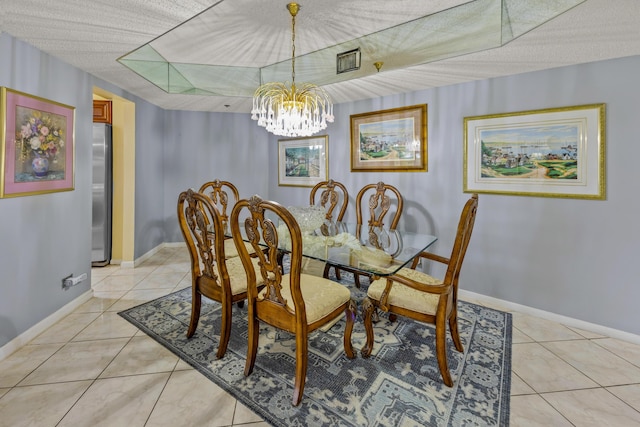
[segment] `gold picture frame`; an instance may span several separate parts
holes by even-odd
[[[351,171],[362,172],[395,172],[399,171],[416,172],[427,171],[428,158],[427,149],[427,104],[423,104],[372,112],[350,115],[351,141]]]
[[[483,116],[466,117],[463,121],[464,130],[463,191],[467,193],[477,193],[604,200],[606,196],[605,187],[605,103],[515,112]]]
[[[64,104],[3,87],[0,90],[1,105],[0,116],[1,147],[0,152],[0,198],[17,197],[63,191],[70,191],[74,189],[74,128],[75,108]]]

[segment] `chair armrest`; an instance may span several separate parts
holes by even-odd
[[[419,291],[433,294],[444,295],[451,293],[451,286],[447,284],[432,285],[415,281],[400,275],[392,275],[386,277],[386,285],[379,302],[380,308],[384,311],[389,311],[388,297],[392,287],[395,282],[396,282]]]
[[[426,252],[421,252],[419,255],[414,258],[411,267],[411,269],[415,269],[422,258],[424,258],[435,261],[445,264],[449,264],[450,260],[449,258],[443,257],[432,253]]]

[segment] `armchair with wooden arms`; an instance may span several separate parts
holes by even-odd
[[[371,353],[374,342],[374,338],[372,321],[375,310],[380,309],[390,313],[390,317],[395,314],[408,317],[418,321],[434,324],[435,326],[437,360],[443,381],[450,388],[453,383],[448,367],[446,352],[446,336],[447,322],[456,349],[462,353],[463,347],[458,331],[457,318],[457,304],[458,282],[462,264],[470,239],[474,225],[478,202],[478,195],[474,194],[466,203],[461,214],[452,251],[449,258],[425,252],[421,253],[413,262],[411,268],[404,268],[392,276],[384,277],[373,281],[368,288],[367,297],[363,304],[363,314],[366,333],[366,343],[362,350],[362,355],[367,358]],[[444,279],[440,280],[415,269],[422,258],[445,264],[447,268]]]
[[[247,270],[248,316],[248,345],[245,369],[245,377],[251,374],[256,360],[261,322],[294,334],[296,338],[295,357],[296,361],[294,389],[292,403],[297,406],[301,401],[305,385],[308,360],[308,334],[343,315],[347,315],[344,337],[344,347],[347,358],[356,357],[350,340],[356,313],[355,303],[351,299],[350,291],[339,283],[323,278],[302,273],[302,238],[299,226],[292,214],[280,204],[254,196],[249,199],[240,200],[232,210],[230,220],[232,234],[242,261]],[[286,275],[278,261],[282,243],[290,245],[290,270]],[[244,245],[240,219],[241,215],[243,219],[244,236],[253,245],[255,254],[253,259]],[[259,261],[260,270],[254,271],[252,262],[256,257]],[[266,287],[261,290],[255,285],[263,280]]]
[[[191,258],[192,296],[192,310],[190,324],[187,331],[187,338],[192,337],[197,328],[200,316],[202,295],[222,304],[221,328],[219,344],[216,357],[220,358],[224,356],[230,338],[232,306],[236,302],[240,307],[247,297],[245,268],[239,258],[226,259],[222,217],[208,197],[191,189],[179,194],[177,206],[177,214],[180,227]],[[257,269],[257,259],[254,259],[251,265]]]

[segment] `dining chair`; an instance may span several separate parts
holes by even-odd
[[[381,182],[364,185],[359,191],[356,197],[356,220],[358,227],[358,238],[365,238],[359,234],[363,232],[368,233],[367,239],[370,244],[378,249],[385,249],[384,244],[378,237],[377,230],[395,230],[401,217],[404,205],[403,196],[397,188],[389,184]],[[372,277],[361,272],[343,267],[339,268],[353,273],[355,286],[360,288],[360,277],[363,276],[371,278]],[[326,265],[324,277],[328,277],[328,272],[332,265],[328,264]],[[395,201],[395,208],[391,200]]]
[[[230,235],[230,230],[228,226],[229,214],[233,206],[239,199],[239,192],[236,186],[230,182],[218,179],[214,179],[201,185],[199,192],[208,196],[212,203],[218,210],[222,221],[224,234],[228,237],[224,242],[226,258],[231,258],[239,256],[234,243]]]
[[[222,216],[206,195],[190,189],[179,194],[177,206],[177,214],[180,227],[191,258],[192,296],[192,309],[190,322],[187,332],[187,337],[191,339],[197,328],[200,316],[202,295],[222,304],[220,338],[216,358],[222,358],[226,351],[230,335],[232,315],[232,304],[237,303],[240,307],[247,297],[247,284],[245,268],[241,260],[237,257],[230,259],[225,258],[224,234]],[[254,268],[258,268],[257,259],[253,258],[251,264]],[[261,277],[257,284],[262,285]]]
[[[311,189],[309,203],[313,206],[319,205],[326,210],[326,223],[321,226],[320,231],[325,235],[330,235],[337,234],[338,230],[337,223],[341,223],[347,210],[349,199],[348,189],[341,183],[330,179],[318,183]],[[307,259],[304,263],[304,271],[312,274],[328,276],[328,269],[325,271],[327,264],[316,260],[311,260]],[[341,279],[340,270],[336,268],[334,269],[337,280]]]
[[[294,390],[292,402],[295,407],[301,402],[305,385],[308,360],[308,335],[313,331],[334,320],[345,313],[344,350],[349,359],[356,357],[350,340],[356,314],[355,302],[351,300],[350,291],[339,283],[319,277],[301,273],[302,257],[302,238],[299,226],[292,214],[284,207],[276,202],[265,200],[256,195],[248,199],[240,200],[232,210],[230,220],[233,237],[247,272],[248,316],[248,346],[244,375],[251,375],[256,360],[261,322],[294,334],[296,338],[295,357],[296,361]],[[278,260],[282,244],[290,249],[290,271],[285,274]],[[252,244],[260,267],[257,271],[253,269],[252,258],[244,245],[243,236]],[[259,290],[256,283],[265,282],[265,289]],[[244,232],[240,231],[242,215]]]
[[[349,195],[347,189],[342,183],[329,179],[330,180],[318,182],[310,191],[310,205],[318,205],[326,209],[326,220],[333,222],[341,222],[346,212],[349,200]],[[338,213],[334,216],[335,211]],[[316,195],[318,196],[316,201]]]
[[[368,288],[367,297],[363,303],[363,315],[366,334],[366,343],[362,350],[363,357],[367,357],[371,354],[374,338],[372,321],[374,313],[378,308],[393,315],[405,316],[418,321],[435,325],[435,334],[436,354],[441,375],[445,384],[451,388],[453,382],[448,367],[446,352],[446,328],[448,323],[453,342],[457,351],[462,352],[463,346],[458,332],[457,313],[458,282],[463,260],[465,256],[474,225],[478,203],[478,195],[474,193],[464,206],[459,221],[452,251],[449,258],[426,252],[422,252],[419,257],[415,258],[410,268],[404,268],[392,276],[384,277],[373,281]],[[447,268],[442,281],[415,269],[422,259],[432,260],[444,264]]]

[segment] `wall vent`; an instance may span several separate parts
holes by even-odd
[[[360,67],[361,60],[361,56],[360,47],[349,51],[337,54],[337,74],[340,74],[346,72],[358,70]]]

